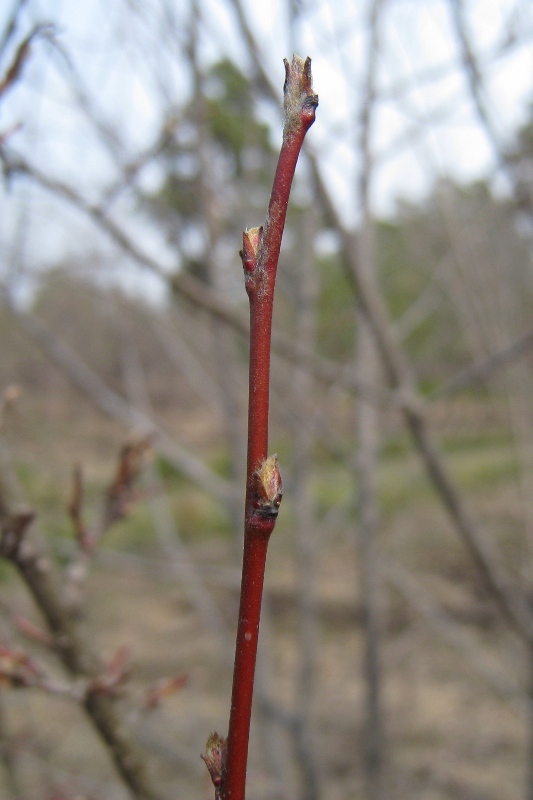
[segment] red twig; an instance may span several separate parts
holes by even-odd
[[[318,99],[312,89],[311,60],[293,56],[292,63],[285,62],[286,77],[284,91],[285,121],[282,146],[275,175],[266,221],[263,228],[254,228],[244,233],[241,256],[245,275],[245,284],[250,304],[250,349],[249,384],[248,446],[243,565],[231,708],[227,741],[221,749],[224,753],[221,773],[214,782],[217,795],[222,800],[244,800],[251,710],[265,563],[269,538],[274,528],[281,499],[281,480],[276,456],[268,456],[268,430],[271,328],[276,273],[290,192],[297,160],[307,131],[314,121]]]

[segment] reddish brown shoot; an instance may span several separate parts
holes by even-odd
[[[306,132],[314,121],[318,98],[312,91],[311,60],[293,56],[291,65],[285,60],[284,110],[285,120],[282,145],[276,171],[266,220],[263,228],[252,228],[244,233],[241,255],[250,307],[250,345],[247,479],[246,488],[243,565],[231,708],[227,741],[222,740],[223,762],[214,782],[217,798],[224,800],[244,800],[253,690],[264,573],[268,542],[275,525],[282,494],[281,478],[276,455],[268,457],[268,428],[271,330],[275,280],[289,197],[296,165]]]

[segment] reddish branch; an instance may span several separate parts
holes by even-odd
[[[218,796],[223,800],[244,800],[251,710],[265,564],[269,538],[274,528],[281,499],[281,480],[276,456],[268,456],[268,426],[271,332],[275,279],[290,192],[297,160],[307,131],[314,121],[318,99],[312,89],[311,62],[294,55],[291,65],[285,60],[286,77],[284,89],[285,121],[282,146],[276,171],[265,226],[245,231],[241,255],[250,305],[250,349],[249,382],[248,445],[243,565],[231,709],[227,742],[221,748],[219,737],[209,737],[205,759],[208,766],[213,762],[212,744],[217,741],[217,753],[222,752],[220,769],[210,772]]]
[[[149,439],[145,438],[137,442],[129,443],[122,448],[115,476],[106,491],[101,522],[94,530],[90,530],[84,520],[83,512],[84,494],[84,482],[82,468],[76,464],[73,474],[72,494],[68,507],[68,512],[72,522],[78,546],[75,556],[65,572],[64,596],[70,607],[73,614],[81,614],[84,597],[84,586],[92,554],[104,536],[113,525],[128,516],[132,506],[143,494],[136,485],[145,455],[150,446]]]
[[[107,746],[122,779],[137,800],[157,800],[161,797],[146,770],[146,760],[130,733],[128,723],[116,701],[116,695],[127,677],[126,650],[120,649],[108,664],[102,665],[83,635],[78,622],[65,599],[64,584],[54,566],[35,544],[29,530],[35,515],[32,510],[16,510],[7,476],[0,471],[0,558],[6,558],[15,565],[47,623],[49,635],[27,622],[19,619],[16,625],[30,638],[53,648],[71,676],[77,679],[77,687],[69,687],[50,680],[30,666],[27,660],[4,650],[3,662],[0,666],[0,681],[15,686],[35,686],[53,693],[69,695],[79,700]]]

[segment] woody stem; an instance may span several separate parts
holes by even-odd
[[[271,331],[275,281],[290,192],[296,165],[306,132],[313,122],[318,100],[311,87],[310,59],[304,61],[294,56],[291,66],[286,61],[285,104],[285,130],[264,228],[245,232],[242,256],[245,273],[245,283],[250,303],[250,347],[249,380],[248,445],[242,577],[231,706],[226,756],[220,800],[244,800],[254,679],[265,566],[268,543],[275,524],[282,489],[276,459],[268,459],[268,432]]]

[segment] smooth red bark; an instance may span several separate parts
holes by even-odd
[[[233,685],[226,758],[220,795],[221,800],[244,800],[254,678],[266,557],[269,538],[274,528],[281,496],[281,482],[275,457],[268,459],[268,433],[271,331],[275,281],[283,231],[295,168],[306,132],[313,122],[318,99],[312,92],[310,59],[302,60],[295,56],[290,66],[286,60],[285,104],[285,124],[283,142],[274,179],[266,222],[263,229],[254,229],[244,234],[242,255],[246,288],[250,303],[250,349],[247,477],[245,511],[243,566]]]

